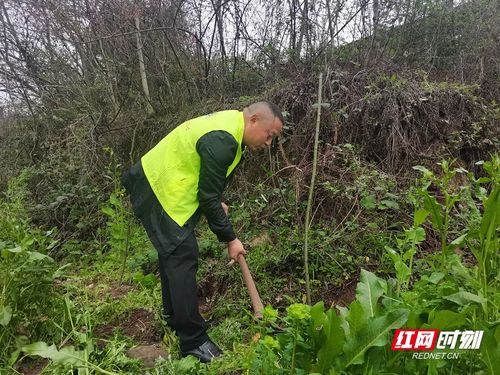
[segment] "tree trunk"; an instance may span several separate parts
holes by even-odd
[[[142,43],[140,33],[139,17],[135,15],[136,36],[139,65],[141,78],[143,91],[147,101],[147,111],[148,115],[154,114],[154,110],[151,104],[151,101],[147,79],[142,48]]]

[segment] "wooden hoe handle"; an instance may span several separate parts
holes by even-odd
[[[240,266],[242,273],[244,281],[248,290],[254,311],[254,315],[258,318],[262,318],[263,305],[256,287],[252,277],[245,259],[243,255],[238,256],[238,262]]]

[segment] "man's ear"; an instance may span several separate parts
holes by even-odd
[[[256,113],[255,113],[251,115],[250,117],[250,121],[253,125],[254,124],[258,121],[259,117]]]

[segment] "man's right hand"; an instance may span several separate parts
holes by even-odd
[[[221,202],[222,207],[226,215],[227,217],[228,215],[229,208],[227,204],[223,202]]]
[[[232,241],[228,242],[228,254],[231,259],[232,260],[237,261],[240,254],[241,255],[245,255],[246,253],[242,243],[239,239],[235,239]]]

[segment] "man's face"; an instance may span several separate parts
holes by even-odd
[[[251,149],[251,150],[255,150],[265,148],[271,145],[273,139],[280,134],[282,130],[282,126],[281,122],[277,117],[273,117],[266,119],[260,119],[257,117],[250,119],[250,125],[245,133],[244,140],[245,145]]]

